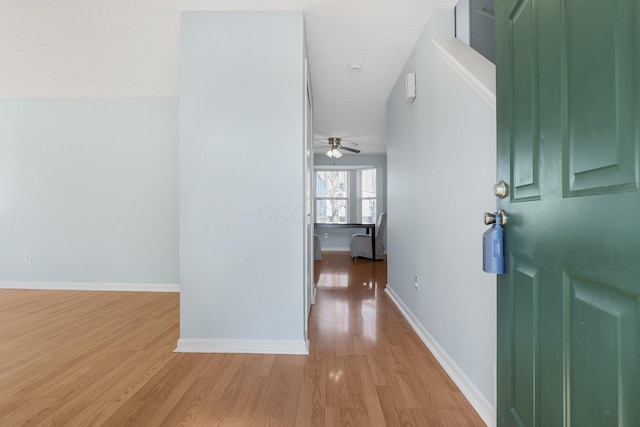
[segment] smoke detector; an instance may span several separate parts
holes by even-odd
[[[359,64],[350,64],[349,66],[348,64],[348,69],[351,74],[357,74],[361,72],[362,68],[363,67]]]

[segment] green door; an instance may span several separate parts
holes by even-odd
[[[509,217],[505,230],[506,273],[498,278],[498,390],[497,417],[499,426],[640,426],[640,83],[640,0],[496,0],[498,139],[498,179],[507,182],[509,194],[497,204]]]

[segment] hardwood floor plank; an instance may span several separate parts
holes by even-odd
[[[239,399],[233,403],[230,409],[228,422],[226,424],[230,426],[248,426],[254,417],[259,404],[262,393],[266,385],[267,380],[266,376],[258,376],[254,378],[248,378],[246,385],[243,390],[239,395]]]
[[[478,426],[485,425],[385,294],[386,262],[352,261],[345,253],[323,253],[323,262],[318,262],[316,302],[309,318],[310,355],[306,356],[246,354],[173,354],[179,332],[179,298],[177,294],[161,293],[0,290],[0,426],[144,426],[320,426]]]
[[[380,402],[372,391],[376,389],[376,385],[370,369],[367,356],[359,356],[356,361],[356,368],[360,376],[361,388],[364,391],[363,398],[364,405],[370,421],[371,426],[385,426],[385,417]]]
[[[293,404],[297,405],[300,396],[298,392],[303,374],[304,370],[302,366],[296,366],[291,364],[292,356],[283,356],[276,360],[268,377],[256,410],[252,419],[250,425],[260,426],[267,425],[294,425],[296,420],[297,410],[297,406],[292,406]]]
[[[216,373],[210,377],[215,378],[215,382],[211,383],[211,387],[207,391],[204,396],[204,400],[208,402],[229,401],[234,400],[238,393],[238,388],[241,384],[242,380],[246,377],[248,367],[247,363],[249,359],[248,355],[244,354],[238,354],[227,358],[223,369],[216,369]]]
[[[392,396],[387,386],[376,386],[376,395],[379,402],[384,415],[385,422],[386,426],[393,427],[399,426],[406,427],[400,420],[400,413],[394,404]],[[414,423],[410,423],[409,426],[414,426]]]
[[[137,413],[136,419],[145,420],[150,425],[159,425],[178,404],[183,397],[194,384],[199,377],[199,371],[205,366],[205,359],[193,354],[180,354],[170,361],[162,371],[156,381],[146,383],[142,388],[117,411],[116,416],[109,417],[109,423],[113,425],[127,425],[129,418],[126,414]],[[142,409],[136,409],[142,404]]]
[[[329,361],[326,367],[326,384],[327,406],[330,407],[349,407],[351,403],[350,400],[344,377],[345,376],[346,362],[344,355],[343,357],[337,357]]]
[[[377,354],[370,354],[366,356],[368,368],[375,386],[383,385],[387,384],[386,378],[382,369],[382,363],[380,360],[381,356]]]

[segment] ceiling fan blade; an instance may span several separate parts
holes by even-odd
[[[360,150],[359,150],[344,146],[341,146],[340,149],[343,150],[349,151],[355,153],[360,153]]]

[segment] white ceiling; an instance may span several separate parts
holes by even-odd
[[[331,0],[327,1],[308,1],[304,8],[314,106],[314,134],[316,138],[335,136],[359,143],[359,149],[364,153],[384,153],[386,149],[385,137],[386,129],[386,101],[399,75],[427,21],[433,10],[432,2],[425,0],[362,0],[350,1]],[[352,64],[359,64],[362,68],[360,72],[354,73],[347,68]]]
[[[321,140],[331,136],[342,137],[344,142],[355,142],[363,154],[378,154],[386,152],[386,101],[429,18],[436,7],[452,7],[458,0],[246,0],[210,1],[202,0],[197,4],[209,8],[239,10],[304,10],[314,111],[313,116],[314,140]],[[349,66],[355,64],[362,68],[357,74],[350,71]]]
[[[109,0],[78,0],[50,1],[0,0],[2,11],[0,18],[0,97],[175,96],[179,93],[179,13],[184,10],[304,10],[314,108],[314,134],[316,138],[336,136],[358,143],[363,153],[385,153],[386,100],[427,21],[435,7],[452,7],[456,0]],[[348,71],[352,63],[363,67],[358,74]]]

